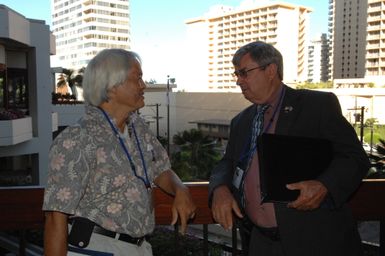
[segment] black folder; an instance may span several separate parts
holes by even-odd
[[[290,190],[286,188],[286,184],[315,179],[329,166],[332,159],[333,150],[331,142],[325,139],[304,137],[273,134],[263,134],[257,137],[257,144],[260,172],[260,181],[262,202],[281,202],[285,203],[296,200],[299,194],[299,190]]]

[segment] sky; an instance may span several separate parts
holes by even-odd
[[[235,7],[240,5],[243,0],[136,0],[130,0],[131,16],[131,30],[132,50],[137,52],[141,56],[143,63],[143,70],[145,80],[155,79],[158,83],[166,83],[168,74],[175,79],[178,84],[178,75],[184,67],[183,63],[187,61],[183,57],[185,52],[192,49],[184,49],[182,43],[185,38],[186,28],[185,21],[189,19],[203,16],[214,5],[221,4]],[[45,20],[47,25],[51,25],[51,0],[0,0],[0,4],[3,4],[23,15],[27,18]],[[329,0],[285,0],[282,2],[297,4],[312,8],[313,12],[310,15],[310,36],[313,37],[321,33],[327,33],[328,15],[328,6]]]

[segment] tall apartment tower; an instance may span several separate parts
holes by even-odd
[[[367,33],[369,38],[377,38],[379,41],[379,35],[373,36],[369,36],[372,34],[370,25],[374,22],[369,23],[367,18],[368,0],[329,0],[329,33],[331,45],[330,64],[332,79],[364,78],[366,70],[366,60],[367,50],[366,46],[368,41],[368,47],[378,49],[379,43],[370,43],[373,40],[367,41]],[[369,0],[369,2],[384,2],[382,1],[375,1]],[[378,29],[381,25],[377,25]]]
[[[368,0],[367,11],[367,27],[366,50],[366,57],[365,61],[366,65],[366,77],[374,81],[377,80],[377,84],[385,85],[384,77],[385,79],[385,0]]]
[[[308,81],[313,83],[324,82],[328,81],[328,72],[329,58],[328,54],[329,54],[328,50],[329,50],[327,35],[325,34],[321,34],[315,38],[310,41],[308,53]]]
[[[233,68],[231,60],[233,55],[238,48],[250,42],[260,40],[271,44],[281,51],[284,61],[284,82],[291,84],[307,80],[307,52],[308,48],[307,41],[310,8],[281,2],[265,2],[251,1],[252,3],[244,4],[236,8],[225,6],[214,6],[205,16],[187,20],[187,37],[190,45],[187,49],[193,49],[189,57],[189,62],[194,68],[194,72],[199,72],[200,76],[190,79],[185,83],[188,88],[183,88],[188,91],[239,91],[232,76]]]
[[[72,69],[78,69],[87,65],[90,60],[101,50],[107,48],[117,48],[130,49],[130,21],[129,0],[51,0],[52,22],[53,33],[56,37],[56,56],[52,61],[54,65]]]

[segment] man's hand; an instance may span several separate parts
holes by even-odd
[[[178,216],[180,216],[181,228],[180,232],[183,234],[186,232],[187,224],[188,220],[194,217],[195,213],[196,207],[192,200],[188,187],[184,185],[177,175],[170,169],[161,173],[155,180],[154,183],[167,193],[175,196],[172,208],[172,221],[171,225],[177,224]]]
[[[316,180],[308,180],[310,181],[305,181],[289,184],[286,187],[290,190],[300,190],[300,194],[296,200],[287,204],[289,208],[293,208],[299,210],[312,210],[318,208],[324,199],[328,192],[327,188],[320,182]]]
[[[243,218],[241,211],[236,201],[227,186],[223,185],[217,187],[213,192],[212,209],[213,217],[224,229],[228,230],[232,229],[233,225],[233,211],[239,218]]]
[[[185,235],[188,220],[194,218],[196,209],[196,207],[192,200],[191,196],[187,187],[183,186],[184,187],[180,187],[176,190],[175,197],[172,208],[172,221],[171,225],[173,225],[177,223],[178,217],[179,215],[181,226],[180,233]]]

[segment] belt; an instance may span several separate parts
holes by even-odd
[[[101,234],[102,235],[113,238],[116,238],[117,234],[119,236],[118,239],[119,240],[123,241],[139,246],[141,246],[143,242],[144,242],[146,238],[145,236],[136,238],[137,237],[131,237],[130,235],[126,234],[117,233],[112,231],[107,230],[99,226],[95,225],[93,231],[93,233]]]
[[[280,236],[279,232],[278,227],[268,227],[270,228],[258,226],[253,223],[247,216],[243,216],[245,217],[242,220],[242,224],[248,233],[248,235],[251,235],[251,232],[253,228],[254,228],[259,231],[259,233],[273,241],[280,241]]]
[[[270,240],[275,241],[280,241],[280,236],[279,231],[277,227],[265,228],[267,227],[262,227],[254,225],[255,229],[256,229],[264,236],[269,238]]]

